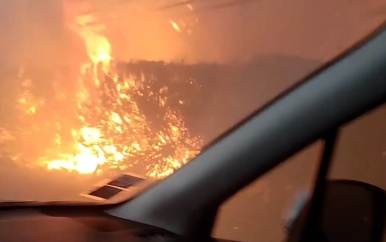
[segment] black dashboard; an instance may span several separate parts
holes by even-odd
[[[166,231],[149,226],[111,216],[106,214],[99,207],[57,206],[34,206],[29,207],[0,207],[0,240],[3,242],[47,242],[51,241],[56,242],[115,242],[160,242],[189,241]],[[223,240],[209,240],[212,241],[225,241]]]

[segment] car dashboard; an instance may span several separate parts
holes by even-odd
[[[29,206],[0,207],[0,237],[2,242],[47,242],[51,241],[56,242],[134,242],[161,242],[166,241],[170,242],[175,241],[195,241],[193,240],[187,240],[166,231],[149,226],[111,216],[103,213],[102,206],[71,206],[54,205],[50,206]],[[212,241],[225,241],[223,240],[209,240]]]

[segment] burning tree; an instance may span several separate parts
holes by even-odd
[[[188,130],[181,111],[187,101],[187,92],[197,92],[200,88],[194,80],[176,72],[173,64],[145,62],[135,63],[117,63],[107,71],[103,70],[101,65],[96,67],[91,65],[84,69],[80,79],[81,83],[79,91],[76,95],[71,95],[77,99],[72,102],[68,101],[67,96],[59,89],[51,87],[54,92],[54,97],[49,98],[35,92],[40,89],[33,84],[28,75],[21,78],[17,102],[19,126],[15,133],[18,152],[13,156],[18,157],[19,161],[46,166],[50,169],[57,170],[64,170],[87,174],[101,172],[118,172],[129,167],[141,169],[145,168],[147,175],[155,177],[162,177],[170,174],[198,154],[202,145],[202,141],[200,137],[192,135]],[[74,109],[75,117],[64,117],[70,113],[64,112],[62,116],[58,110],[68,105]],[[102,73],[101,77],[96,81],[96,73]]]
[[[178,94],[171,95],[168,90],[173,86],[173,80],[177,77],[163,65],[156,65],[157,74],[151,71],[155,67],[145,70],[152,64],[146,61],[138,65],[144,69],[139,72],[125,68],[127,65],[117,65],[117,73],[113,76],[105,75],[102,82],[95,89],[90,102],[82,106],[80,116],[87,128],[82,129],[83,134],[79,136],[81,147],[92,148],[93,154],[108,162],[98,162],[99,167],[118,169],[123,169],[137,165],[147,165],[148,175],[155,176],[163,176],[167,175],[187,162],[198,153],[203,141],[198,137],[192,137],[185,125],[180,109],[183,102]],[[183,84],[191,86],[195,84],[190,81],[186,82],[182,79]],[[178,106],[174,105],[178,99]],[[86,131],[89,135],[84,135]]]

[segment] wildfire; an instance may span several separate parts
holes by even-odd
[[[80,138],[84,140],[84,143],[76,143],[74,148],[76,152],[76,155],[62,154],[59,160],[53,160],[48,162],[48,169],[66,169],[70,171],[76,171],[82,174],[86,174],[93,173],[97,169],[98,165],[102,165],[105,161],[104,151],[99,147],[100,137],[101,139],[101,133],[98,129],[86,127],[83,127],[78,134],[78,132],[74,130],[73,133],[74,139],[77,140]]]
[[[89,56],[93,63],[94,64],[102,63],[104,67],[104,70],[107,71],[111,60],[111,56],[110,55],[111,49],[109,41],[104,37],[91,32],[89,33],[83,33],[86,44],[87,49]]]
[[[191,90],[196,83],[193,79],[185,76],[178,77],[180,82],[176,81],[174,76],[167,79],[162,73],[140,70],[136,66],[129,70],[117,62],[113,63],[112,48],[108,39],[103,33],[105,26],[101,24],[91,15],[80,15],[69,24],[70,29],[81,38],[87,52],[89,60],[78,66],[76,88],[63,89],[68,84],[67,77],[62,78],[63,83],[54,79],[36,80],[35,70],[26,71],[22,68],[16,79],[18,90],[15,102],[19,112],[16,119],[19,123],[11,132],[0,126],[0,143],[10,143],[9,153],[2,150],[0,155],[9,154],[18,162],[30,167],[38,166],[50,170],[60,170],[82,174],[97,174],[112,170],[120,172],[128,168],[142,167],[147,176],[161,178],[171,174],[199,153],[203,142],[200,137],[192,136],[187,128],[180,110],[187,102],[176,96],[176,90],[168,91],[172,85],[186,85],[180,90]],[[160,65],[165,70],[169,70],[166,63]],[[178,30],[179,26],[176,22],[173,26]],[[75,94],[69,92],[76,90]]]
[[[161,178],[167,176],[197,155],[201,146],[201,139],[197,137],[191,137],[183,121],[181,114],[168,106],[168,88],[164,86],[156,92],[152,90],[148,79],[143,76],[122,74],[111,66],[111,47],[107,38],[100,33],[105,27],[101,25],[90,27],[89,23],[96,20],[91,16],[82,16],[77,19],[76,23],[71,25],[72,29],[83,39],[90,61],[80,67],[79,76],[80,83],[77,96],[78,120],[81,127],[77,129],[73,129],[71,133],[74,142],[71,146],[72,153],[62,153],[54,152],[41,158],[40,162],[46,165],[49,170],[64,170],[86,174],[102,172],[105,168],[123,170],[133,165],[140,164],[146,167],[148,176]],[[150,125],[154,123],[142,109],[139,104],[141,100],[156,103],[156,108],[161,109],[163,114],[161,128],[155,128]],[[57,135],[56,143],[58,147],[62,146],[60,135]],[[94,85],[90,85],[89,79]]]
[[[29,115],[33,115],[37,112],[38,108],[44,105],[44,100],[39,99],[37,98],[29,91],[32,84],[30,79],[26,79],[22,84],[22,92],[18,101],[19,108]]]
[[[110,43],[106,37],[99,33],[105,29],[105,26],[102,24],[93,24],[96,20],[94,16],[90,15],[82,15],[77,18],[75,22],[70,24],[70,28],[82,38],[86,47],[86,50],[91,62],[92,63],[85,63],[82,69],[84,75],[85,70],[91,67],[93,71],[93,78],[95,82],[95,85],[99,86],[101,81],[99,75],[98,68],[101,63],[103,72],[106,73],[110,70],[110,63],[112,59],[111,54],[111,47]]]

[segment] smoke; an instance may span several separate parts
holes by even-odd
[[[1,52],[0,62],[2,68],[7,67],[13,68],[23,65],[48,68],[62,64],[66,51],[66,32],[64,27],[62,6],[60,1],[48,0],[37,1],[29,0],[16,0],[12,1],[4,0],[0,0],[0,19],[0,54]]]
[[[328,59],[364,35],[380,22],[382,16],[374,17],[368,15],[384,5],[381,0],[363,1],[338,1],[334,2],[297,0],[293,1],[265,0],[254,1],[236,0],[185,1],[175,0],[149,1],[109,1],[107,5],[104,1],[35,0],[0,0],[0,59],[1,67],[14,67],[21,64],[45,67],[61,66],[74,60],[74,55],[79,55],[83,47],[66,25],[65,16],[72,10],[62,6],[88,6],[88,11],[98,17],[106,26],[105,33],[112,43],[114,55],[119,60],[141,59],[148,60],[184,60],[190,62],[224,62],[248,60],[259,54],[282,53],[317,59]],[[173,19],[186,32],[180,33],[174,30],[170,23]]]

